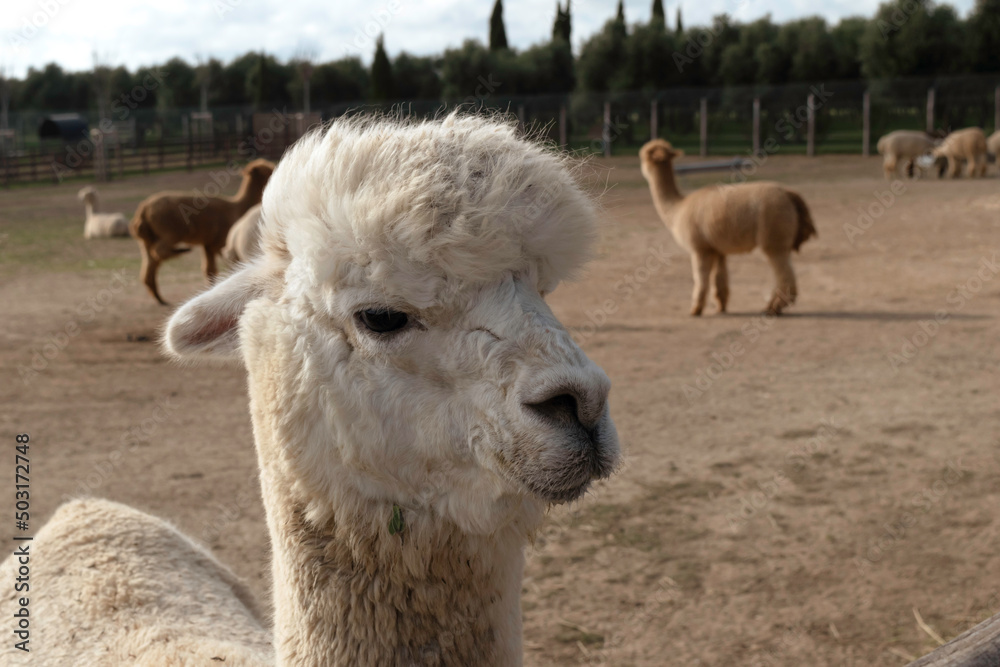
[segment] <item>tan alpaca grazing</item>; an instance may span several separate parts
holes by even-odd
[[[700,316],[704,308],[710,278],[714,278],[715,296],[720,312],[725,312],[729,294],[726,255],[747,253],[760,246],[775,272],[776,286],[766,311],[775,316],[795,301],[797,294],[796,281],[789,254],[817,233],[807,206],[801,196],[776,183],[763,182],[703,188],[685,196],[677,188],[672,161],[683,154],[661,138],[645,143],[640,152],[641,169],[650,186],[655,207],[677,242],[691,254],[695,286],[693,291],[691,315]]]
[[[1000,140],[1000,129],[992,134],[987,139],[987,157],[990,158],[1000,166]]]
[[[934,157],[945,157],[948,162],[948,176],[952,178],[956,177],[959,171],[961,161],[967,161],[967,177],[979,177],[985,174],[987,155],[987,144],[984,132],[978,126],[954,131],[947,136],[940,145],[934,148],[932,152]]]
[[[141,278],[154,298],[161,304],[166,305],[157,288],[156,275],[160,263],[190,250],[177,244],[200,245],[204,248],[203,270],[209,281],[217,275],[216,258],[226,244],[229,230],[250,208],[260,203],[263,191],[274,169],[273,163],[259,158],[245,166],[241,185],[237,195],[230,197],[210,197],[200,193],[162,192],[149,197],[139,205],[130,224],[131,235],[138,240],[142,256]]]
[[[886,180],[890,180],[896,176],[898,168],[902,164],[904,174],[916,173],[917,159],[931,152],[936,146],[935,138],[924,132],[904,130],[897,130],[882,136],[877,143],[877,152],[883,156],[883,169]]]

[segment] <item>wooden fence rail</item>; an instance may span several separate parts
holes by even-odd
[[[910,664],[909,667],[1000,667],[1000,615],[996,615],[954,639],[933,652]]]
[[[202,165],[225,164],[234,159],[241,162],[254,157],[264,157],[275,161],[297,137],[294,133],[279,132],[268,143],[254,142],[252,138],[236,135],[217,135],[210,139],[201,140],[192,138],[149,141],[138,147],[126,146],[111,140],[102,141],[103,161],[99,156],[95,159],[95,142],[87,141],[81,143],[32,149],[12,154],[0,153],[0,187],[32,183],[59,183],[67,179],[101,180],[102,175],[111,180],[123,178],[126,174],[149,173],[153,170],[184,169],[190,170]]]

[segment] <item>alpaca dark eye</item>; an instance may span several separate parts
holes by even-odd
[[[358,313],[357,316],[361,323],[369,330],[376,333],[387,333],[399,330],[406,326],[408,322],[408,317],[405,313],[388,309],[366,309]]]

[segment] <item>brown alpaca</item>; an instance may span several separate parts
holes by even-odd
[[[141,278],[154,298],[161,304],[166,305],[157,289],[156,276],[160,263],[190,250],[177,244],[202,245],[204,250],[203,271],[210,282],[217,273],[216,258],[225,245],[230,227],[249,209],[261,202],[263,190],[274,169],[274,164],[266,160],[258,159],[247,164],[242,171],[243,179],[238,193],[232,197],[209,197],[201,193],[163,192],[153,195],[140,203],[130,224],[131,235],[138,240],[142,256]]]
[[[705,304],[710,277],[714,277],[715,295],[720,312],[725,312],[729,293],[726,255],[749,252],[759,246],[769,260],[776,277],[776,287],[767,307],[768,314],[778,315],[784,307],[794,303],[797,293],[795,277],[790,261],[791,250],[798,250],[803,242],[817,234],[808,208],[800,195],[775,183],[763,182],[703,188],[684,197],[677,188],[671,161],[684,154],[662,138],[645,143],[640,152],[641,171],[649,183],[655,207],[677,242],[691,254],[695,286],[692,301],[691,315],[700,316]]]

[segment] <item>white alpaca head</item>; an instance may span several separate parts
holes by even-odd
[[[91,186],[87,186],[78,191],[78,198],[82,201],[86,203],[92,204],[96,201],[97,197],[97,193],[95,189]]]
[[[274,454],[304,488],[313,514],[362,498],[430,510],[471,532],[491,532],[526,510],[535,517],[547,504],[577,499],[594,479],[608,476],[619,460],[618,438],[607,409],[608,379],[580,350],[546,305],[543,297],[583,265],[595,235],[595,212],[559,157],[516,136],[513,126],[479,118],[453,115],[442,121],[410,124],[384,120],[339,121],[299,142],[281,161],[264,194],[261,257],[176,311],[167,328],[166,345],[176,357],[240,357],[248,368],[258,442],[265,430],[282,448]]]

